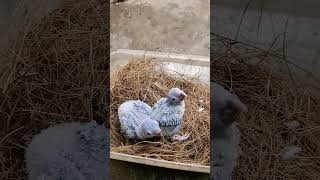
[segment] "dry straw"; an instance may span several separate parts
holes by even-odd
[[[93,0],[72,3],[54,11],[39,22],[25,28],[21,35],[4,56],[11,62],[10,73],[2,74],[0,78],[3,79],[0,90],[0,179],[26,179],[25,173],[24,151],[33,136],[49,126],[58,123],[76,121],[86,121],[94,119],[106,121],[108,115],[106,103],[108,91],[108,64],[109,54],[107,49],[109,41],[108,37],[107,6],[108,2]]]
[[[111,151],[165,160],[178,162],[209,165],[210,157],[210,108],[210,95],[208,87],[200,84],[199,81],[195,81],[195,77],[190,77],[179,75],[174,77],[166,72],[165,67],[160,65],[160,62],[153,60],[135,60],[121,67],[111,75],[111,110],[110,125],[111,129],[110,138]],[[164,138],[158,139],[150,143],[138,142],[126,142],[120,131],[120,126],[118,118],[117,110],[120,104],[128,100],[141,100],[147,103],[151,106],[162,97],[164,97],[172,87],[177,87],[185,91],[188,96],[185,101],[186,105],[186,111],[184,115],[180,132],[182,134],[191,133],[190,139],[183,143],[171,143],[168,139]],[[198,112],[200,108],[204,108],[203,111]]]
[[[308,88],[299,83],[297,74],[302,75],[301,69],[291,63],[276,52],[266,51],[221,37],[213,35],[212,45],[217,51],[212,52],[211,79],[223,85],[228,89],[237,94],[244,103],[248,106],[249,112],[244,115],[238,123],[241,133],[241,155],[237,166],[234,173],[234,179],[292,179],[315,180],[320,178],[320,143],[319,139],[320,131],[320,98],[319,94],[315,94],[311,95]],[[285,161],[280,158],[280,154],[285,147],[294,145],[302,149],[297,158]],[[296,129],[289,129],[285,124],[292,121],[297,121],[301,125]]]

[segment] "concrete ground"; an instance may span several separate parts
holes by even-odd
[[[302,76],[305,85],[310,85],[320,87],[320,14],[317,8],[320,6],[320,2],[315,0],[302,1],[298,0],[285,0],[280,2],[274,0],[266,1],[260,0],[252,1],[243,17],[241,22],[241,18],[248,1],[244,0],[233,1],[229,0],[217,0],[212,3],[211,25],[214,33],[233,39],[235,38],[240,24],[241,23],[237,40],[253,45],[257,46],[264,49],[268,49],[275,39],[278,38],[274,47],[282,48],[284,35],[283,35],[286,31],[285,44],[286,53],[288,60],[311,72]],[[311,77],[310,74],[311,73],[315,76],[316,80]],[[287,25],[286,27],[286,22],[288,19]]]
[[[111,17],[110,21],[111,33],[111,51],[121,48],[129,49],[146,50],[180,53],[209,56],[210,35],[209,10],[210,12],[209,0],[200,0],[196,1],[190,0],[177,0],[173,1],[167,0],[130,0],[122,3],[112,4],[111,7]]]

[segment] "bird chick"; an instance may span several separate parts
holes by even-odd
[[[149,105],[139,100],[129,100],[131,101],[127,101],[120,105],[118,109],[118,113],[120,124],[122,134],[128,139],[137,139],[142,140],[158,136],[161,136],[161,130],[157,121],[149,117],[152,109]]]
[[[240,151],[239,145],[240,141],[240,131],[236,126],[234,122],[239,118],[239,114],[247,111],[247,107],[241,102],[237,96],[224,89],[221,85],[211,82],[211,112],[211,151],[212,155],[211,162],[211,175],[210,179],[219,180],[232,180],[232,172],[236,164],[237,159],[239,155]]]
[[[162,98],[156,102],[152,109],[152,111],[150,117],[153,119],[157,120],[159,122],[161,129],[163,137],[164,136],[170,137],[171,141],[183,141],[189,138],[189,135],[180,136],[176,134],[179,131],[185,110],[185,104],[184,100],[187,96],[185,92],[184,92],[178,88],[171,88],[167,94],[167,96]]]
[[[228,128],[237,120],[239,115],[243,112],[247,112],[247,108],[239,99],[236,95],[231,93],[223,88],[221,85],[211,82],[211,90],[212,94],[211,99],[212,114],[211,118],[214,118],[212,123],[213,127],[213,134],[218,137],[225,136]]]
[[[109,160],[105,152],[109,152],[109,131],[102,125],[98,125],[93,121],[89,123],[65,123],[54,126],[44,130],[33,138],[26,150],[25,156],[28,179],[33,180],[47,179],[52,180],[62,179],[69,180],[82,180],[91,179],[108,180],[109,168],[108,169]]]

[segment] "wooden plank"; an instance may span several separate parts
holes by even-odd
[[[174,162],[164,160],[160,160],[156,159],[143,157],[125,154],[122,153],[110,152],[110,158],[112,159],[141,164],[145,164],[145,165],[161,167],[166,168],[179,170],[197,172],[210,174],[210,166],[206,166],[194,164],[190,164]]]
[[[123,64],[127,62],[128,60],[133,59],[139,59],[144,58],[146,59],[155,58],[160,61],[166,62],[170,62],[183,64],[187,64],[199,66],[204,66],[209,67],[210,65],[210,58],[206,56],[190,55],[174,53],[157,52],[151,51],[134,50],[122,49],[118,49],[118,50],[111,53],[111,60],[114,59],[112,56],[115,56],[116,61],[119,61],[115,63],[117,64]],[[113,66],[114,62],[111,61],[111,66]]]
[[[122,180],[126,179],[139,180],[174,180],[172,179],[181,180],[209,180],[210,174],[206,173],[193,172],[189,171],[185,171],[179,170],[160,167],[151,166],[142,164],[135,163],[112,159],[110,161],[110,173],[111,171],[110,178],[112,180]]]

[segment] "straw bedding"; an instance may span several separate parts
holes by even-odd
[[[127,65],[120,67],[111,75],[111,109],[110,124],[111,128],[110,139],[111,151],[153,158],[185,163],[189,163],[205,165],[209,165],[210,159],[210,111],[210,95],[208,87],[200,84],[195,77],[189,77],[180,75],[176,76],[169,75],[166,71],[165,67],[161,66],[159,62],[155,60],[137,60],[129,62]],[[186,105],[186,109],[179,134],[191,133],[191,137],[183,143],[171,143],[167,138],[155,139],[153,143],[135,142],[126,142],[120,131],[120,126],[118,118],[117,110],[120,104],[128,100],[141,100],[147,103],[151,106],[162,97],[164,97],[172,87],[177,87],[182,89],[188,96],[185,101]],[[197,112],[201,107],[204,111]]]
[[[240,144],[241,150],[240,158],[235,169],[233,179],[292,179],[315,180],[320,178],[320,143],[319,139],[320,131],[319,129],[320,125],[320,99],[319,94],[310,95],[306,87],[300,86],[294,75],[298,70],[283,59],[281,55],[275,55],[279,52],[268,52],[223,38],[216,36],[212,41],[218,51],[212,52],[211,79],[221,84],[226,88],[237,94],[244,103],[248,106],[249,112],[243,115],[239,121],[238,126],[241,132],[241,140]],[[285,161],[280,158],[280,154],[284,147],[294,145],[302,149],[295,159]],[[296,121],[300,123],[300,127],[296,129],[290,129],[284,124],[291,121]]]
[[[108,11],[107,2],[94,0],[74,2],[54,11],[39,22],[26,22],[26,27],[11,48],[5,55],[12,63],[9,73],[2,74],[0,78],[2,82],[0,92],[0,179],[26,179],[24,156],[24,150],[34,135],[51,125],[65,122],[97,120],[106,121],[108,116],[107,112],[108,76],[108,65],[109,53],[108,46],[109,40],[107,16]]]

